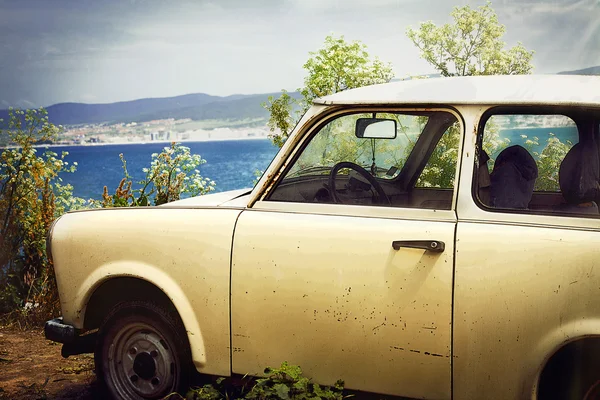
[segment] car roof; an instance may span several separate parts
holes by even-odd
[[[507,105],[511,104],[520,105],[583,105],[594,106],[600,105],[600,76],[554,75],[514,75],[510,76],[479,76],[415,79],[401,81],[363,87],[344,91],[314,100],[315,104],[333,105],[382,104],[460,105],[464,104]]]

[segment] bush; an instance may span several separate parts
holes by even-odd
[[[103,194],[102,207],[118,207],[160,205],[180,199],[182,195],[195,196],[207,194],[215,190],[215,182],[207,178],[203,178],[197,168],[207,162],[198,155],[191,154],[189,148],[177,143],[171,143],[171,147],[165,147],[161,153],[153,153],[150,167],[141,169],[145,176],[138,184],[141,189],[132,189],[132,178],[127,169],[127,163],[122,153],[120,157],[124,172],[124,176],[114,194],[110,195],[105,185]]]
[[[73,185],[63,184],[59,174],[76,171],[77,163],[70,164],[66,161],[67,151],[59,155],[47,149],[40,151],[37,145],[55,142],[61,129],[48,121],[47,113],[44,109],[34,110],[10,110],[9,120],[0,131],[0,135],[12,146],[1,149],[0,158],[0,322],[18,322],[22,326],[39,325],[47,319],[60,314],[60,305],[52,263],[46,253],[46,239],[52,222],[67,211],[85,208],[158,205],[179,199],[183,194],[193,196],[209,193],[214,190],[214,182],[201,176],[197,168],[205,162],[200,156],[190,154],[189,148],[173,143],[159,154],[153,154],[150,167],[142,169],[146,176],[139,182],[141,189],[133,190],[125,159],[121,156],[125,175],[114,195],[110,196],[105,186],[103,201],[85,200],[73,196]]]
[[[52,221],[70,208],[81,206],[85,203],[82,199],[72,198],[72,186],[60,184],[59,172],[75,172],[76,164],[70,165],[65,161],[66,151],[59,155],[51,151],[38,152],[35,144],[52,142],[57,136],[60,128],[50,123],[45,109],[24,111],[20,110],[11,110],[9,114],[10,118],[6,127],[0,130],[0,136],[7,137],[13,147],[4,148],[0,156],[0,285],[3,289],[0,293],[0,315],[15,313],[28,318],[28,322],[32,323],[59,312],[59,302],[52,265],[46,254],[46,238]]]

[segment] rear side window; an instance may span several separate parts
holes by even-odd
[[[483,135],[480,139],[476,168],[475,195],[480,204],[491,210],[519,210],[523,212],[593,216],[599,217],[597,198],[600,193],[598,180],[600,172],[599,167],[598,147],[591,121],[593,116],[579,113],[577,118],[559,114],[539,114],[504,113],[488,116],[483,125]]]
[[[509,147],[517,145],[523,147],[535,160],[538,170],[538,177],[535,181],[534,190],[539,191],[560,192],[559,181],[558,177],[560,164],[568,152],[579,140],[577,125],[571,118],[563,115],[533,115],[511,114],[509,115],[494,115],[489,118],[485,125],[483,141],[483,148],[489,156],[488,167],[490,174],[493,170],[494,163],[499,154]]]

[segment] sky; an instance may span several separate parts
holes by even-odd
[[[150,97],[163,97],[202,92],[214,95],[247,94],[294,90],[302,86],[304,75],[303,65],[311,52],[320,49],[327,34],[342,35],[348,40],[359,40],[366,44],[371,55],[392,63],[396,77],[433,73],[432,68],[419,57],[419,52],[405,35],[408,27],[417,28],[421,22],[431,20],[437,24],[449,22],[453,6],[481,6],[485,1],[452,0],[88,0],[0,0],[0,108],[46,106],[61,102],[104,103]],[[506,30],[504,39],[510,47],[520,41],[527,49],[534,50],[534,73],[551,73],[600,65],[600,0],[495,0],[492,4]]]

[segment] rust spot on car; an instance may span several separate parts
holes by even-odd
[[[451,356],[445,356],[441,354],[434,353],[425,351],[426,352],[421,352],[420,350],[416,350],[410,349],[409,351],[414,353],[426,355],[435,357],[448,358]],[[405,351],[405,350],[403,347],[391,346],[390,345],[390,349]]]
[[[383,326],[384,326],[387,324],[384,322],[379,325],[376,326],[371,330],[374,331],[382,327]]]

